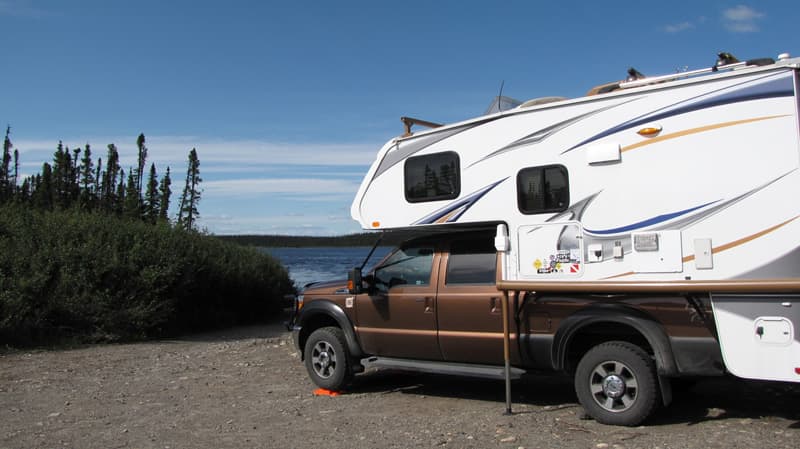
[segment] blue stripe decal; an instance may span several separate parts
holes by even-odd
[[[616,126],[593,136],[562,152],[563,154],[586,144],[621,131],[673,116],[722,105],[761,99],[781,97],[794,95],[794,88],[792,76],[783,76],[778,78],[751,86],[732,91],[728,88],[724,89],[725,93],[709,96],[708,94],[685,101],[662,109]],[[696,101],[703,97],[707,99]]]
[[[415,225],[428,224],[433,224],[443,217],[461,208],[464,208],[455,215],[447,220],[448,223],[455,222],[472,206],[487,193],[509,178],[506,177],[475,192],[461,199],[449,204],[442,208],[422,218],[411,224]]]
[[[602,230],[591,230],[584,228],[584,231],[589,234],[600,235],[606,235],[629,232],[664,222],[692,212],[718,202],[720,200],[717,200],[688,209],[676,212],[665,214],[650,218],[646,220],[617,228]]]

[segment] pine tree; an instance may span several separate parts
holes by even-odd
[[[116,191],[114,206],[112,212],[118,215],[121,215],[123,211],[125,199],[126,186],[125,181],[125,174],[124,170],[119,170],[119,182],[117,186]]]
[[[73,187],[75,178],[74,174],[75,170],[69,148],[64,147],[63,142],[59,141],[56,152],[54,153],[52,170],[54,198],[54,205],[62,209],[66,209],[71,205],[74,195],[74,189]]]
[[[132,169],[130,169],[124,193],[123,214],[125,216],[132,219],[140,219],[142,215],[140,208],[140,200],[136,184],[136,180]]]
[[[117,179],[120,174],[119,155],[115,145],[109,143],[106,168],[102,176],[102,183],[100,199],[102,209],[107,212],[116,212],[118,208],[120,198],[117,194]],[[123,183],[123,195],[124,193],[124,181]]]
[[[53,182],[53,171],[51,165],[48,163],[44,163],[42,169],[42,175],[36,175],[34,188],[32,194],[33,203],[35,207],[47,210],[52,210],[55,196]]]
[[[178,216],[178,225],[187,230],[193,229],[199,216],[197,207],[201,197],[201,192],[199,189],[199,185],[202,181],[199,175],[200,174],[199,167],[200,164],[195,147],[189,152],[186,181],[184,189],[181,197],[181,201]]]
[[[92,158],[91,157],[91,152],[90,145],[86,144],[81,160],[80,171],[79,169],[80,177],[79,182],[80,186],[79,203],[81,208],[85,210],[90,210],[92,207],[94,202],[95,188],[95,178]]]
[[[92,208],[96,210],[102,207],[102,198],[103,194],[102,187],[102,165],[102,158],[98,158],[96,168],[94,180],[93,199],[95,206],[96,207]]]
[[[155,164],[151,164],[147,185],[146,192],[143,203],[143,216],[145,221],[154,225],[157,222],[159,214],[159,202],[158,183]]]
[[[147,148],[145,145],[145,137],[142,132],[137,138],[138,156],[138,168],[135,175],[136,179],[136,186],[138,194],[137,196],[140,198],[142,197],[142,193],[143,173],[147,156]]]
[[[18,192],[18,188],[17,183],[18,185],[19,167],[19,152],[16,148],[14,151],[14,171],[12,183],[12,194],[15,198]]]
[[[12,196],[13,192],[10,176],[10,172],[11,152],[12,144],[10,140],[10,125],[6,131],[3,147],[2,162],[0,165],[0,204],[10,200]]]
[[[159,185],[159,204],[158,219],[159,221],[168,222],[168,215],[171,193],[170,185],[171,186],[170,168],[168,166],[166,172]]]
[[[20,203],[27,203],[31,200],[32,178],[30,177],[24,179],[21,187],[19,192],[17,196],[17,201]]]

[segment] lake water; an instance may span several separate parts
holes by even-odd
[[[296,286],[301,287],[310,282],[342,279],[346,279],[349,270],[362,264],[372,248],[368,247],[310,247],[306,248],[260,248],[279,260],[287,269]],[[389,247],[378,247],[373,254],[365,268],[365,272],[384,257],[392,249]]]

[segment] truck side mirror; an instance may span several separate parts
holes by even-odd
[[[362,292],[362,277],[361,268],[356,267],[351,270],[348,273],[347,289],[349,294],[358,294]]]

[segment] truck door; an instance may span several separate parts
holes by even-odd
[[[438,305],[439,343],[444,360],[456,362],[472,362],[484,364],[503,364],[503,338],[501,294],[495,287],[496,265],[496,250],[493,244],[493,233],[461,235],[450,243],[449,255],[443,256],[439,272],[440,286],[437,298]]]
[[[380,264],[373,272],[372,288],[369,294],[361,294],[356,297],[356,312],[358,332],[364,351],[371,354],[389,357],[441,360],[441,353],[437,344],[436,325],[436,298],[438,279],[438,267],[440,256],[435,250],[434,241],[414,241],[397,249]]]

